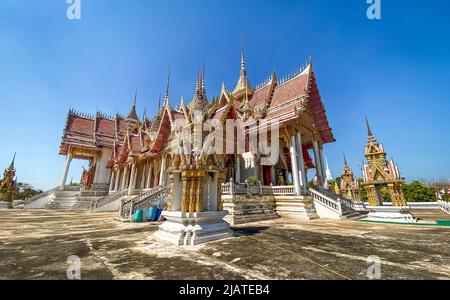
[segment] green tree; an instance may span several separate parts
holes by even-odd
[[[407,183],[403,184],[403,190],[405,197],[408,202],[433,202],[437,200],[436,198],[435,189],[432,187],[428,186],[422,182],[417,180],[416,180],[407,185]]]
[[[15,200],[24,200],[32,197],[43,192],[44,191],[35,188],[31,185],[26,183],[17,183],[15,192],[14,197]]]

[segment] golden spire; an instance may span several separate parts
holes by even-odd
[[[11,164],[10,165],[10,169],[14,169],[16,154],[16,153],[15,151]]]
[[[171,72],[170,68],[169,68],[167,80],[166,89],[164,100],[164,106],[168,105],[169,103],[169,97],[170,81]]]
[[[233,92],[233,96],[239,98],[243,97],[245,93],[252,94],[253,94],[254,91],[248,81],[246,69],[244,52],[244,48],[245,47],[241,46],[241,63],[240,76],[236,86]]]
[[[136,112],[136,108],[137,94],[137,89],[136,87],[135,94],[133,102],[133,105],[130,112],[127,117],[127,119],[139,120],[137,119],[139,119]]]
[[[368,132],[368,136],[372,136],[373,135],[371,130],[367,116],[367,114],[365,117],[366,125]]]

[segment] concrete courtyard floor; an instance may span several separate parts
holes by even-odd
[[[416,226],[327,220],[301,221],[286,218],[249,224],[233,227],[235,237],[194,247],[176,247],[154,239],[153,234],[157,229],[157,224],[135,224],[118,222],[116,213],[101,213],[95,214],[79,211],[27,211],[1,210],[0,215],[0,279],[66,279],[67,257],[75,254],[81,258],[81,279],[339,279],[367,279],[368,257],[374,255],[381,258],[381,279],[450,279],[450,227]],[[433,216],[433,212],[423,213],[426,218],[449,219],[444,215]]]

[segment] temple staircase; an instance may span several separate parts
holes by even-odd
[[[365,212],[363,211],[362,207],[358,207],[351,201],[340,196],[336,195],[329,191],[322,188],[316,189],[309,188],[313,198],[316,211],[320,218],[337,219],[358,219],[364,216]]]
[[[171,185],[165,186],[158,186],[150,190],[145,191],[142,193],[132,198],[128,199],[122,199],[120,206],[119,215],[122,220],[130,220],[135,212],[140,209],[144,209],[144,219],[146,219],[147,208],[152,206],[156,206],[159,208],[164,208],[170,195]]]
[[[100,212],[113,211],[117,211],[119,210],[121,201],[123,198],[128,196],[128,189],[123,189],[125,190],[118,191],[105,196],[92,202],[91,206],[90,208],[91,212]]]
[[[49,197],[57,190],[61,187],[59,186],[32,197],[24,200],[22,204],[18,205],[13,208],[20,209],[44,209],[48,203],[53,199]]]

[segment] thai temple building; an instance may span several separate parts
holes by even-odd
[[[0,180],[0,208],[11,208],[14,198],[14,194],[16,190],[16,186],[17,180],[16,181],[15,158],[15,154],[8,168],[4,170],[3,176]]]
[[[66,185],[68,172],[73,158],[89,161],[89,168],[83,171],[80,190],[82,195],[97,197],[118,193],[132,195],[138,195],[143,191],[167,184],[169,179],[168,168],[174,163],[172,145],[179,133],[176,123],[193,124],[196,110],[202,112],[204,121],[216,122],[224,127],[230,120],[243,134],[243,143],[237,143],[233,153],[225,155],[225,182],[244,183],[248,177],[256,176],[263,186],[292,186],[296,196],[308,195],[308,169],[315,169],[320,185],[326,176],[323,155],[324,145],[335,141],[320,94],[311,60],[297,72],[280,80],[274,71],[266,81],[254,88],[249,82],[243,51],[242,52],[240,74],[234,89],[229,91],[223,84],[219,97],[208,99],[205,84],[205,74],[204,69],[198,74],[193,96],[187,104],[182,98],[177,108],[170,105],[169,80],[163,102],[155,116],[149,118],[145,115],[140,119],[136,111],[136,95],[129,113],[124,116],[117,114],[111,117],[99,112],[93,116],[76,112],[70,108],[64,129],[59,154],[66,156],[66,161],[62,174],[59,190],[74,189]],[[275,160],[269,162],[255,145],[251,143],[251,128],[255,125],[263,126],[271,120],[279,120],[278,154]]]

